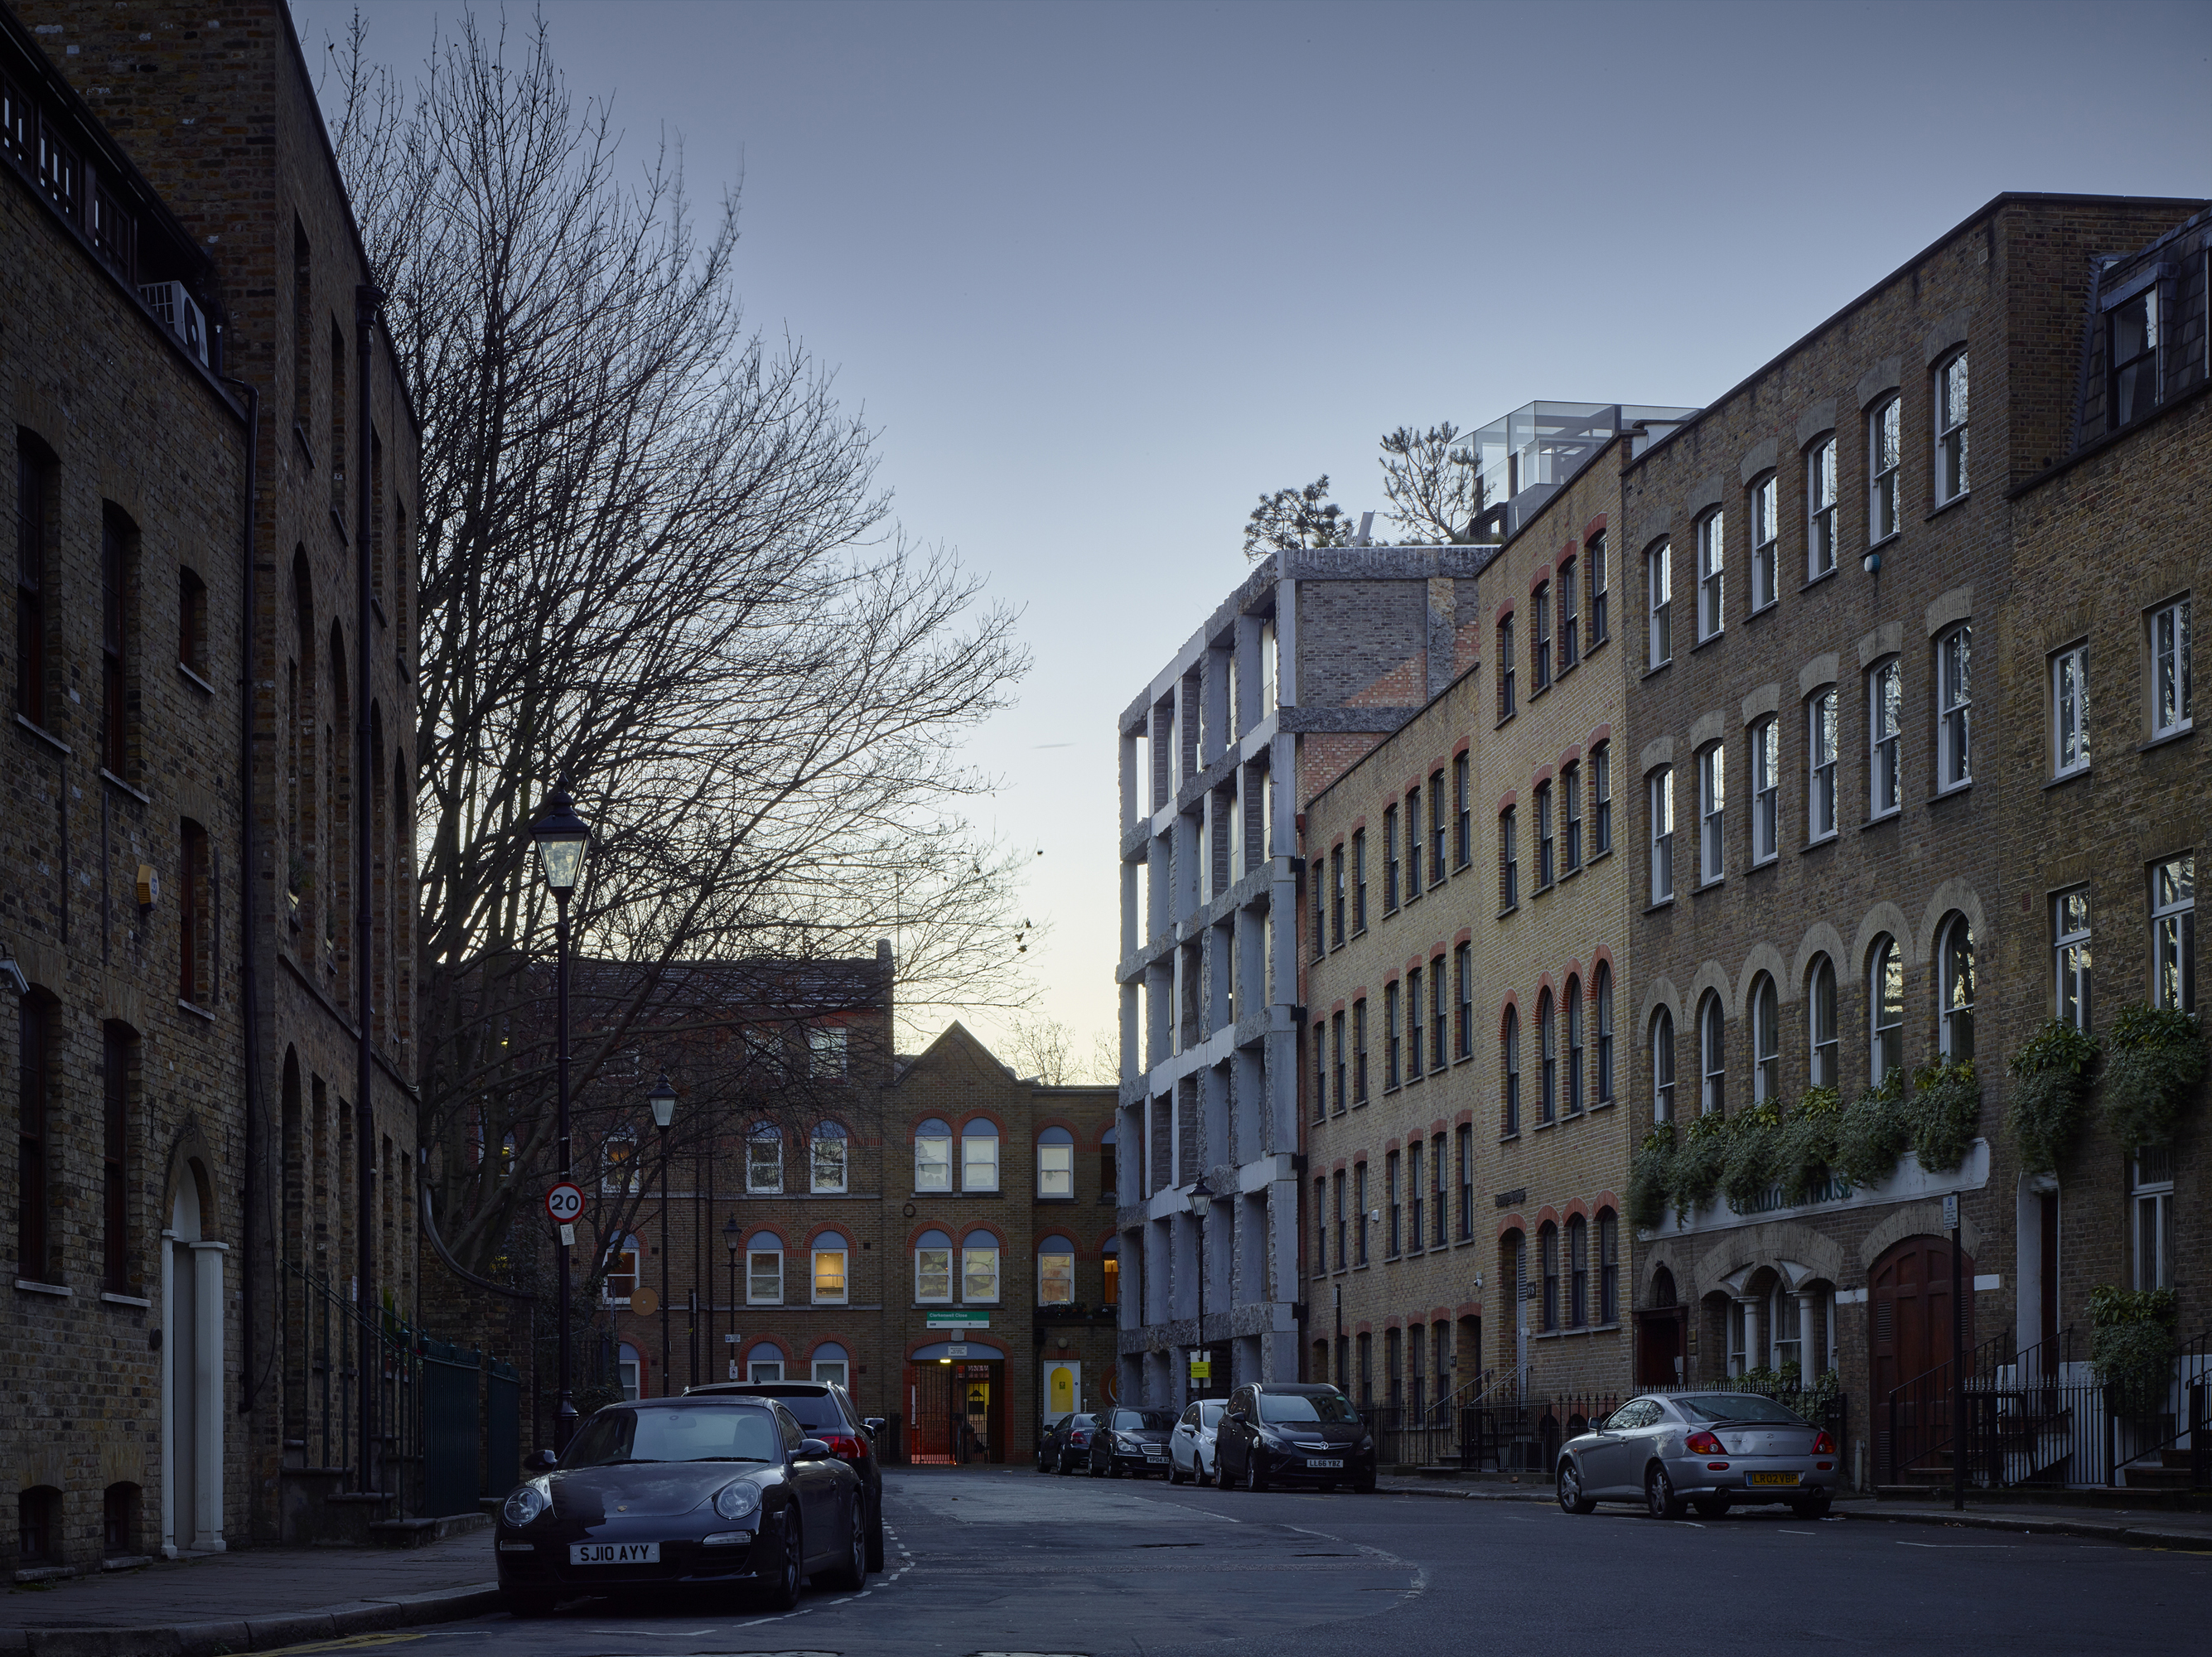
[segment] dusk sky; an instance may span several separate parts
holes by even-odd
[[[629,157],[642,167],[662,133],[679,141],[696,203],[743,183],[739,285],[755,325],[802,338],[881,433],[882,476],[908,536],[951,545],[1023,615],[1036,664],[1019,702],[970,744],[970,760],[1002,780],[978,821],[1034,856],[1026,912],[1050,932],[1031,952],[1044,1011],[1073,1028],[1079,1056],[1115,1018],[1115,715],[1244,574],[1241,525],[1260,494],[1326,473],[1349,512],[1382,507],[1376,440],[1399,423],[1476,425],[1534,398],[1704,404],[2002,190],[2189,196],[2212,191],[2212,5],[2100,4],[1054,5],[548,3],[553,50],[578,94],[611,94]],[[411,75],[453,5],[364,0],[373,52]],[[311,62],[346,28],[351,0],[295,0]]]

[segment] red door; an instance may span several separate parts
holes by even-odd
[[[1876,1436],[1878,1476],[1893,1482],[1949,1469],[1952,1328],[1952,1261],[1948,1239],[1923,1234],[1904,1240],[1883,1253],[1869,1275],[1871,1400]],[[1959,1263],[1966,1320],[1961,1344],[1970,1360],[1972,1349],[1972,1259],[1962,1253]]]
[[[1635,1385],[1640,1389],[1674,1386],[1688,1379],[1682,1365],[1686,1308],[1677,1307],[1637,1312],[1634,1315],[1635,1344]]]

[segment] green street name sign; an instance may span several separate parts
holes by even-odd
[[[989,1328],[989,1316],[987,1312],[960,1310],[933,1311],[927,1314],[926,1326],[931,1328]]]

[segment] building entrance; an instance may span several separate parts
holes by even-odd
[[[962,1465],[1006,1460],[1005,1409],[1006,1393],[1004,1359],[925,1359],[908,1364],[907,1370],[908,1405],[911,1411],[910,1460],[921,1465]]]

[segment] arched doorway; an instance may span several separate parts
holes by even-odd
[[[1687,1380],[1684,1364],[1687,1309],[1679,1305],[1675,1283],[1670,1270],[1662,1263],[1654,1272],[1649,1296],[1650,1306],[1634,1314],[1635,1350],[1635,1384],[1638,1389],[1662,1387],[1679,1384]]]
[[[1945,1236],[1922,1234],[1899,1241],[1877,1259],[1869,1275],[1870,1400],[1880,1476],[1893,1481],[1948,1467],[1953,1302],[1951,1247]],[[1965,1320],[1960,1341],[1969,1363],[1974,1344],[1972,1292],[1975,1263],[1962,1252],[1959,1262]]]
[[[163,1553],[171,1557],[184,1551],[223,1551],[223,1263],[226,1245],[203,1237],[204,1169],[194,1161],[179,1175],[165,1236],[163,1273],[165,1363],[163,1367]]]

